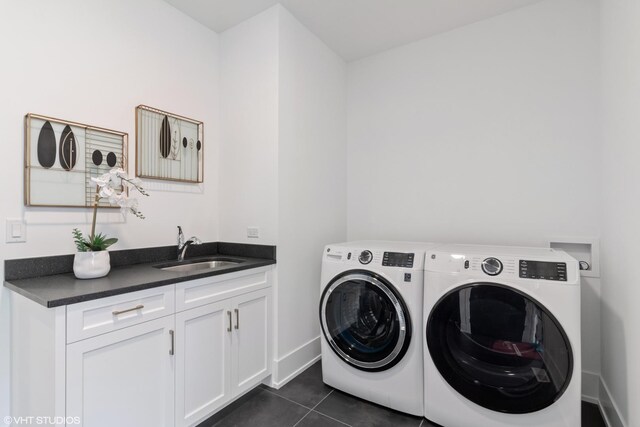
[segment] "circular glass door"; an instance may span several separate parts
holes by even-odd
[[[538,411],[554,403],[562,394],[570,382],[573,369],[573,358],[571,346],[562,327],[550,312],[536,300],[512,288],[493,283],[474,283],[457,288],[448,293],[437,302],[428,319],[426,334],[428,348],[435,366],[446,381],[459,393],[474,403],[495,411],[517,414]]]
[[[347,363],[359,369],[367,371],[379,371],[388,369],[400,361],[407,349],[410,341],[411,333],[409,314],[404,303],[391,284],[382,277],[368,271],[355,270],[343,273],[332,280],[324,290],[320,304],[320,319],[324,335],[334,352]]]

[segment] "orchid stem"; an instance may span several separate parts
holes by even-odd
[[[97,215],[97,211],[100,198],[99,193],[100,188],[98,185],[96,188],[96,194],[94,204],[94,208],[93,215],[91,232],[90,237],[90,241],[93,241],[95,234],[96,221]]]

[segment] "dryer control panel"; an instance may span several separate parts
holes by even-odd
[[[567,281],[567,268],[566,263],[548,262],[525,260],[519,260],[519,277],[523,278],[549,280]]]
[[[388,252],[384,252],[382,262],[382,266],[398,267],[411,268],[413,267],[414,258],[415,254],[413,253]]]

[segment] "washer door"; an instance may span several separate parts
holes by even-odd
[[[324,335],[334,352],[352,367],[367,371],[382,371],[390,368],[400,361],[408,348],[411,336],[411,323],[406,306],[397,292],[387,280],[372,272],[364,270],[353,270],[344,273],[334,278],[324,290],[320,304],[320,319]]]
[[[536,300],[512,288],[494,283],[474,283],[454,289],[439,300],[433,308],[428,320],[426,334],[428,348],[432,359],[437,369],[450,386],[467,399],[483,407],[500,412],[518,414],[538,411],[552,404],[563,394],[571,379],[573,368],[573,356],[569,341],[562,327],[550,312]]]

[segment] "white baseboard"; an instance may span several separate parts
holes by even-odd
[[[599,404],[600,375],[599,374],[587,371],[583,371],[581,380],[582,380],[581,386],[582,390],[582,400],[586,401],[590,403]]]
[[[621,416],[621,412],[612,397],[606,384],[602,378],[600,378],[599,385],[599,394],[600,406],[605,422],[608,427],[627,427],[626,423]]]
[[[282,357],[275,360],[275,365],[273,369],[270,386],[277,389],[281,387],[294,378],[300,373],[319,360],[321,355],[320,335],[305,343]]]

